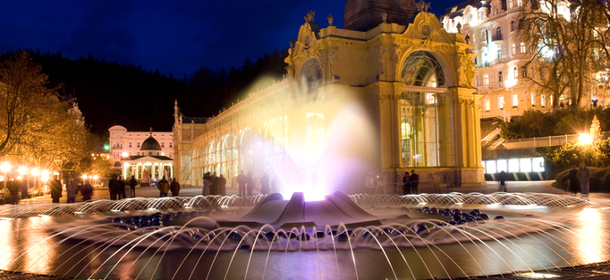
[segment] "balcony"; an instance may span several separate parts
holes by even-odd
[[[493,36],[492,37],[492,41],[502,41],[503,39],[503,38],[502,34],[497,34]]]

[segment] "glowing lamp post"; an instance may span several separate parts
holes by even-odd
[[[581,145],[588,145],[592,144],[592,138],[590,134],[586,133],[581,133],[578,140]]]

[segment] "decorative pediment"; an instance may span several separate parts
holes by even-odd
[[[452,34],[448,34],[434,14],[422,11],[417,14],[413,23],[409,24],[409,25],[403,36],[411,38],[425,40],[429,40],[434,42],[447,43],[452,43],[456,42],[456,37]],[[463,42],[463,35],[462,40]]]

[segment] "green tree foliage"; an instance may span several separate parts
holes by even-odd
[[[584,145],[578,142],[574,142],[561,146],[548,148],[545,157],[547,169],[550,171],[551,176],[569,168],[574,165],[578,167],[581,162],[585,162],[586,166],[599,167],[605,167],[610,166],[610,139],[607,138],[596,141],[589,145]]]
[[[553,98],[553,107],[556,107],[561,96],[569,98],[573,107],[579,107],[582,100],[591,89],[591,85],[601,85],[603,81],[597,81],[598,73],[606,70],[610,55],[608,48],[610,15],[606,1],[586,0],[574,1],[552,0],[526,0],[525,7],[519,15],[519,39],[529,47],[530,59],[525,66],[530,74],[525,79],[541,94],[550,94]]]
[[[500,136],[506,139],[512,139],[538,137],[543,137],[553,135],[575,134],[589,132],[589,128],[592,120],[598,117],[599,126],[601,131],[610,131],[610,109],[603,110],[599,108],[589,110],[581,107],[569,107],[571,108],[558,109],[545,113],[535,110],[526,110],[522,116],[513,118],[511,122],[507,122],[500,125],[501,130]]]
[[[80,113],[71,100],[67,101],[61,100],[54,92],[54,88],[47,87],[47,76],[41,72],[39,65],[35,64],[26,52],[19,52],[4,61],[0,67],[0,98],[4,106],[0,120],[0,137],[2,138],[0,146],[0,156],[11,159],[12,161],[31,164],[43,168],[59,170],[69,164],[78,165],[80,161],[89,151],[87,141],[90,134]]]

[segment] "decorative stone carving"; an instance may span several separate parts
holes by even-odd
[[[334,17],[333,16],[330,12],[327,18],[329,25],[330,26],[332,26],[334,19]]]
[[[383,23],[387,23],[387,12],[383,12],[381,15],[382,21]]]
[[[330,74],[334,73],[335,69],[335,64],[337,59],[336,54],[338,47],[330,47],[328,50],[329,63],[330,65],[331,72]]]
[[[315,22],[314,18],[315,12],[313,11],[309,11],[305,17],[304,18],[307,23],[314,22]]]
[[[473,83],[474,82],[475,68],[474,62],[470,55],[461,53],[457,57],[458,61],[457,62],[458,68],[459,86],[470,88],[474,88]]]
[[[395,63],[397,63],[402,53],[399,45],[395,44],[393,44],[391,51],[391,60]]]
[[[416,3],[418,10],[418,11],[423,12],[427,12],[427,11],[430,7],[430,3],[427,3],[422,0],[421,0],[417,3]]]

